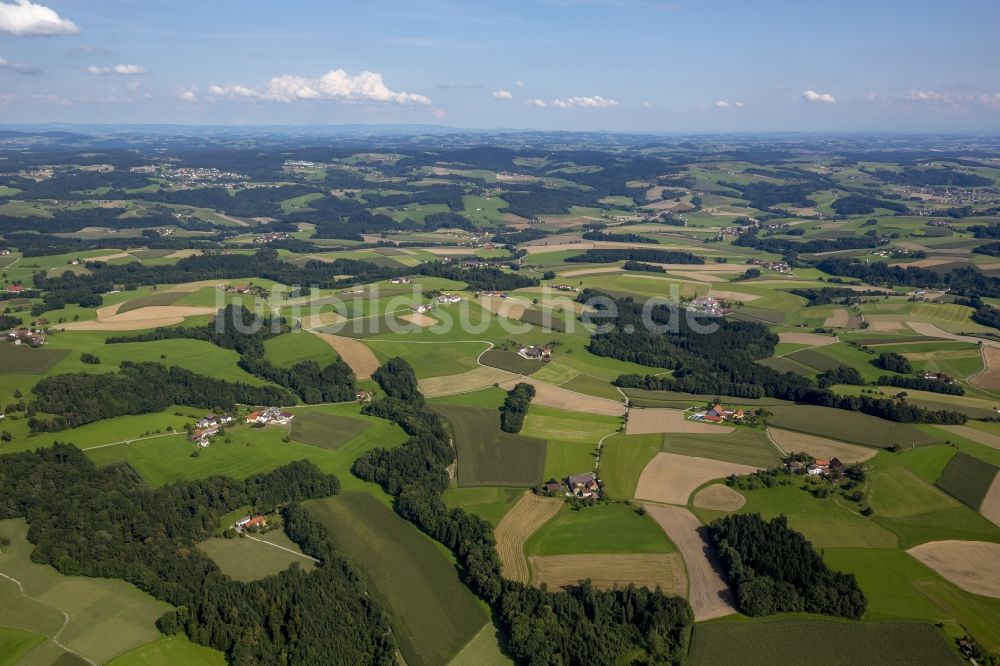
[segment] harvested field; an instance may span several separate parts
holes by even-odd
[[[94,321],[83,321],[64,324],[60,327],[70,330],[108,331],[128,331],[176,325],[182,323],[185,317],[201,315],[210,315],[216,313],[216,308],[210,307],[164,306],[148,306],[120,313],[102,315],[98,310],[98,319]]]
[[[352,369],[357,379],[362,380],[370,379],[372,374],[380,365],[378,360],[372,351],[360,341],[345,337],[311,331],[315,335],[319,337],[330,345],[337,353]]]
[[[949,257],[947,258],[930,258],[909,262],[895,262],[889,265],[895,266],[923,268],[930,268],[955,262],[957,260],[953,257]],[[944,250],[936,250],[939,252],[944,252]]]
[[[518,300],[495,297],[480,297],[475,300],[485,309],[493,314],[518,321],[526,308],[526,304]]]
[[[184,296],[183,292],[171,290],[155,292],[147,296],[136,298],[118,305],[114,314],[120,314],[145,307],[156,306],[170,306]]]
[[[736,291],[712,289],[710,293],[712,296],[726,300],[742,302],[750,302],[758,299],[761,296],[754,294],[750,294]]]
[[[625,272],[623,266],[596,266],[596,267],[576,269],[560,273],[560,277],[567,278],[588,275],[615,273]]]
[[[985,368],[969,380],[970,382],[983,389],[992,390],[1000,389],[1000,347],[984,345],[981,350]]]
[[[645,507],[648,513],[660,526],[677,547],[685,562],[688,580],[688,599],[694,612],[695,619],[701,621],[736,613],[729,587],[722,576],[720,568],[713,551],[705,539],[702,525],[690,511],[682,507],[647,504]]]
[[[506,578],[525,583],[529,583],[531,579],[531,568],[524,552],[524,546],[529,537],[556,514],[563,505],[563,501],[557,498],[550,498],[538,496],[527,490],[521,498],[502,518],[495,531],[497,551],[501,561],[503,573]]]
[[[320,328],[324,326],[329,326],[337,323],[345,318],[336,312],[332,311],[313,315],[309,315],[302,317],[301,322],[303,328],[307,329]]]
[[[403,315],[399,317],[401,319],[422,328],[430,327],[438,323],[437,320],[425,314],[419,313],[410,313],[412,314]]]
[[[624,404],[614,400],[586,395],[540,382],[529,378],[521,378],[503,383],[500,387],[509,391],[519,382],[523,382],[533,385],[537,391],[532,403],[540,405],[570,411],[611,416],[620,416],[626,413],[626,408]]]
[[[425,247],[427,248],[420,248],[425,251],[439,256],[470,255],[474,255],[474,248],[468,247]]]
[[[869,330],[877,332],[894,332],[903,330],[904,326],[901,322],[874,320],[869,319]]]
[[[545,583],[551,591],[570,585],[576,585],[580,580],[589,579],[597,589],[606,590],[616,586],[624,587],[630,584],[651,589],[661,588],[665,594],[685,596],[687,591],[687,582],[682,556],[676,553],[664,554],[582,554],[531,556],[529,560],[533,574],[532,584],[540,586]]]
[[[738,511],[746,502],[745,497],[728,486],[721,484],[714,484],[704,488],[694,496],[693,505],[698,508],[729,512]]]
[[[779,343],[803,344],[815,346],[819,346],[831,344],[838,342],[838,337],[813,333],[793,332],[782,332],[779,335]]]
[[[483,366],[470,371],[455,375],[448,375],[418,380],[418,388],[425,397],[431,398],[445,396],[474,391],[489,387],[499,383],[517,379],[518,375],[499,368]]]
[[[170,287],[170,291],[178,291],[184,293],[193,293],[205,287],[223,286],[229,282],[225,280],[202,280],[187,283],[183,283]]]
[[[709,283],[725,282],[726,280],[717,274],[687,271],[671,271],[667,277],[679,276],[696,282]],[[748,297],[747,300],[752,300],[759,297],[745,294],[740,294],[737,292],[730,292],[742,297]],[[730,300],[740,300],[737,297]],[[717,297],[723,298],[721,295]]]
[[[636,488],[635,499],[686,506],[691,495],[696,489],[710,481],[727,477],[733,474],[740,475],[749,474],[760,469],[753,466],[670,453],[659,453],[647,464],[640,477]]]
[[[911,555],[952,583],[971,593],[1000,599],[1000,544],[974,541],[943,540],[921,544],[907,551]]]
[[[823,437],[774,428],[767,428],[767,434],[778,447],[787,454],[796,453],[806,453],[816,458],[837,458],[846,464],[850,464],[868,460],[876,455],[877,450],[854,445]]]
[[[824,328],[844,328],[848,325],[850,318],[849,312],[845,309],[839,308],[834,310],[830,316],[828,316],[824,323]]]
[[[688,420],[684,411],[672,409],[638,409],[634,408],[629,410],[626,427],[626,434],[669,433],[723,434],[733,433],[733,427]]]
[[[980,508],[980,513],[986,518],[996,525],[1000,527],[1000,473],[994,479],[989,489],[983,499]],[[1000,572],[996,572],[999,576]]]
[[[1000,450],[1000,436],[995,435],[978,429],[963,425],[956,425],[952,426],[946,425],[939,425],[938,428],[952,433],[959,436],[985,445]]]

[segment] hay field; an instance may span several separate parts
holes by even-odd
[[[992,448],[1000,450],[1000,436],[995,435],[969,426],[961,425],[940,425],[936,428],[950,432],[956,435],[979,443]]]
[[[403,315],[399,317],[401,319],[422,328],[431,327],[439,322],[435,319],[425,314],[419,313],[410,313],[412,314]]]
[[[647,512],[661,527],[678,549],[685,563],[688,580],[688,599],[694,612],[695,619],[701,621],[736,613],[731,592],[721,573],[720,567],[704,537],[701,523],[690,511],[682,507],[646,504]]]
[[[854,445],[823,437],[774,428],[767,428],[767,434],[778,447],[787,454],[796,453],[806,453],[816,458],[838,458],[843,462],[847,464],[862,462],[870,459],[876,455],[877,450]]]
[[[555,515],[564,504],[561,499],[541,497],[527,490],[515,505],[502,518],[495,531],[497,550],[501,561],[504,577],[528,584],[531,580],[531,568],[523,547],[530,536]]]
[[[984,369],[969,380],[973,384],[978,387],[989,390],[993,390],[1000,389],[1000,347],[990,345],[986,346],[984,345],[981,350],[984,362]]]
[[[276,530],[260,536],[254,535],[229,539],[218,537],[206,540],[198,544],[198,548],[209,556],[219,567],[223,573],[238,581],[247,582],[259,580],[271,575],[275,575],[289,568],[294,562],[306,570],[312,570],[315,565],[313,559],[303,554],[297,545],[293,542],[281,531]]]
[[[430,378],[420,379],[418,383],[418,388],[425,397],[429,398],[445,396],[474,391],[517,379],[519,375],[499,368],[487,366],[481,366],[467,372],[454,375],[447,375]]]
[[[678,553],[664,554],[580,554],[532,556],[528,559],[533,572],[532,585],[546,584],[550,590],[556,590],[565,586],[577,584],[580,580],[589,579],[599,589],[606,590],[616,586],[624,587],[630,584],[651,589],[658,587],[666,594],[686,596],[687,582],[683,559]]]
[[[837,308],[828,316],[824,323],[824,328],[847,328],[850,318],[849,312],[843,308]]]
[[[760,298],[759,295],[742,292],[726,290],[713,289],[710,291],[710,295],[725,300],[743,302],[751,302]]]
[[[331,311],[322,313],[310,315],[306,315],[301,318],[301,324],[304,329],[309,329],[320,328],[338,323],[345,318],[337,312]]]
[[[350,338],[313,331],[309,331],[314,335],[318,336],[333,348],[337,353],[352,369],[357,379],[362,380],[370,379],[373,372],[381,365],[374,353],[360,341]]]
[[[710,481],[727,477],[733,474],[743,475],[758,471],[758,467],[728,462],[668,453],[659,453],[650,462],[643,471],[636,488],[635,499],[686,506],[690,496],[696,489]]]
[[[721,484],[713,484],[702,489],[694,496],[693,505],[697,508],[729,512],[738,511],[746,502],[746,498],[741,494],[728,486]]]
[[[576,269],[559,273],[560,277],[565,278],[575,277],[589,275],[626,272],[622,266],[598,266],[596,267]]]
[[[216,313],[216,308],[210,307],[168,306],[146,306],[124,312],[109,314],[98,309],[98,318],[94,321],[83,321],[64,324],[60,327],[69,330],[106,331],[129,331],[176,325],[182,323],[186,317],[202,315],[211,315]],[[112,306],[117,310],[119,306]]]
[[[994,598],[1000,598],[1000,544],[972,541],[944,540],[921,544],[906,551],[911,555],[957,586],[971,593]]]
[[[480,297],[475,300],[479,305],[492,314],[515,320],[519,320],[521,316],[527,308],[525,303],[514,299],[494,297]]]
[[[536,388],[536,394],[532,402],[535,404],[573,412],[579,412],[611,416],[620,416],[626,413],[625,404],[614,400],[586,395],[540,382],[529,378],[521,378],[505,382],[499,386],[509,392],[516,384],[522,382],[530,384]]]
[[[814,346],[822,346],[832,344],[838,342],[838,337],[813,333],[795,332],[781,332],[779,335],[779,343],[804,344]]]
[[[672,409],[660,409],[656,408],[638,409],[634,408],[629,410],[626,427],[626,433],[630,435],[637,434],[662,433],[727,434],[733,432],[733,427],[688,420],[684,411]]]

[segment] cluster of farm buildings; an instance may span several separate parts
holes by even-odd
[[[811,476],[827,476],[833,474],[840,474],[845,468],[845,464],[836,457],[831,459],[816,459],[812,464],[794,460],[790,461],[786,465],[790,471]]]
[[[585,474],[570,475],[560,482],[549,482],[543,487],[546,492],[552,495],[561,495],[585,500],[600,499],[601,495],[600,482],[593,473],[583,473]]]
[[[729,409],[725,408],[720,404],[715,404],[707,410],[703,412],[698,412],[689,416],[689,420],[700,421],[707,421],[715,423],[721,423],[727,421],[742,421],[746,415],[743,409]]]

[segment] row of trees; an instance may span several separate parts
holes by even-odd
[[[605,249],[590,249],[581,254],[568,257],[565,261],[577,263],[609,263],[623,260],[672,264],[705,264],[704,260],[700,257],[687,252],[668,250],[637,248],[607,248]]]
[[[156,623],[166,633],[184,632],[192,641],[223,651],[232,665],[271,664],[362,663],[388,666],[394,663],[396,649],[387,618],[365,589],[360,573],[330,546],[324,532],[305,511],[291,505],[284,510],[289,532],[307,553],[323,561],[309,574],[297,566],[255,582],[241,583],[226,576],[196,544],[216,534],[222,516],[246,505],[264,513],[300,500],[328,496],[339,491],[338,479],[320,472],[313,464],[303,460],[242,481],[221,477],[176,483],[152,489],[126,463],[98,467],[75,447],[56,443],[53,447],[3,456],[0,477],[0,519],[26,518],[30,527],[27,538],[35,545],[32,561],[53,566],[59,573],[123,579],[174,607]]]
[[[586,582],[556,593],[503,579],[491,524],[459,508],[448,509],[441,498],[450,481],[446,469],[454,462],[455,452],[441,419],[429,409],[417,388],[414,371],[404,359],[393,358],[373,375],[386,397],[365,407],[366,413],[395,421],[411,436],[403,446],[392,449],[375,449],[359,457],[351,470],[362,479],[377,483],[396,498],[395,509],[400,515],[453,551],[463,569],[466,583],[477,594],[491,604],[507,636],[510,655],[519,663],[554,664],[616,663],[625,655],[647,663],[680,663],[684,656],[687,630],[694,618],[686,600],[646,589],[631,587],[602,592]]]
[[[819,262],[816,267],[825,272],[832,275],[857,278],[874,285],[885,286],[908,286],[923,289],[947,289],[957,294],[972,298],[977,297],[1000,297],[1000,278],[987,276],[974,267],[965,267],[955,268],[946,273],[939,273],[928,269],[910,266],[891,266],[883,262],[873,262],[867,263],[853,258],[829,257]]]

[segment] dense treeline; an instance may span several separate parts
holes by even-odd
[[[830,386],[838,384],[857,385],[863,385],[867,383],[859,371],[853,367],[841,365],[821,372],[817,377],[817,383],[820,388],[826,388]]]
[[[1000,256],[1000,242],[996,242],[992,243],[989,243],[972,248],[972,252],[989,256]],[[1000,227],[1000,225],[996,226]]]
[[[441,495],[449,485],[448,469],[456,455],[441,419],[429,410],[417,388],[415,373],[406,361],[395,357],[374,374],[386,397],[365,407],[366,413],[396,421],[411,437],[401,448],[375,449],[359,457],[352,471],[363,480],[375,482],[396,498],[395,509],[400,515],[453,551],[464,571],[466,584],[492,606],[506,634],[510,655],[519,663],[548,664],[618,663],[624,656],[646,663],[680,663],[684,656],[687,629],[694,619],[686,600],[635,587],[600,592],[587,582],[560,592],[550,592],[502,578],[491,524],[459,508],[447,509]]]
[[[820,288],[800,288],[788,290],[793,294],[805,298],[809,301],[808,306],[818,306],[836,303],[849,305],[861,302],[869,298],[886,296],[884,292],[876,290],[866,290],[862,291],[841,287],[824,287]]]
[[[957,412],[927,410],[905,402],[869,396],[840,396],[825,388],[820,388],[809,379],[792,373],[782,373],[756,362],[773,355],[778,338],[762,324],[714,318],[707,324],[686,316],[666,304],[650,307],[644,319],[643,305],[630,298],[596,301],[597,312],[585,316],[585,322],[597,324],[605,329],[592,336],[587,348],[592,354],[673,371],[663,375],[621,375],[614,382],[619,387],[750,398],[773,397],[811,404],[862,412],[900,422],[964,423],[967,417]],[[586,290],[578,298],[585,302],[600,293]],[[650,323],[665,330],[650,330]]]
[[[831,208],[839,215],[845,216],[871,214],[878,208],[887,209],[900,214],[908,214],[908,209],[904,204],[859,194],[853,194],[838,199],[831,204]]]
[[[522,428],[528,409],[536,391],[533,385],[523,382],[519,382],[509,391],[500,409],[500,422],[502,430],[509,433],[519,433]]]
[[[763,182],[741,183],[720,181],[719,185],[739,191],[743,199],[749,201],[751,206],[766,211],[780,204],[787,204],[795,207],[808,208],[818,204],[808,196],[825,186],[819,181],[807,183],[777,184]]]
[[[5,239],[27,258],[60,254],[82,253],[93,249],[118,249],[123,250],[132,249],[139,243],[149,249],[167,249],[171,250],[188,249],[214,249],[227,238],[224,233],[186,237],[171,236],[161,237],[158,233],[154,236],[143,236],[141,242],[130,236],[86,239],[58,236],[46,233],[23,232],[4,234]]]
[[[606,232],[599,230],[592,230],[582,234],[583,239],[592,241],[609,242],[637,243],[648,244],[658,244],[657,240],[636,233],[610,232]]]
[[[149,342],[166,339],[190,339],[208,341],[220,347],[237,351],[240,355],[239,367],[260,378],[290,389],[305,403],[346,402],[354,399],[356,392],[355,378],[349,366],[339,357],[323,368],[315,361],[301,361],[288,368],[278,368],[266,359],[264,343],[267,339],[291,332],[292,328],[283,317],[261,316],[239,304],[231,304],[218,312],[213,322],[199,327],[161,327],[149,332],[130,336],[107,337],[106,343]]]
[[[623,265],[623,269],[627,271],[665,273],[666,269],[663,267],[658,265],[628,260]]]
[[[21,326],[21,318],[13,315],[0,315],[0,331],[3,331]]]
[[[162,411],[172,405],[183,405],[208,409],[232,409],[238,404],[272,405],[277,406],[295,404],[295,397],[286,390],[273,386],[254,386],[207,377],[176,366],[168,368],[160,364],[123,362],[118,372],[93,374],[87,373],[57,375],[41,379],[32,389],[36,397],[28,406],[29,426],[33,432],[54,432],[109,418]],[[51,418],[39,418],[36,413],[49,414]]]
[[[321,474],[313,464],[303,460],[242,481],[218,477],[149,488],[132,468],[123,464],[98,467],[75,447],[57,444],[50,448],[4,456],[0,465],[0,519],[26,518],[30,527],[27,538],[36,546],[31,556],[34,562],[51,565],[62,574],[120,578],[177,608],[161,616],[157,626],[166,633],[184,632],[192,641],[223,651],[232,665],[266,664],[367,663],[388,666],[394,663],[395,646],[386,616],[368,596],[359,573],[329,546],[321,527],[308,522],[307,512],[290,507],[284,512],[292,537],[323,562],[308,574],[297,566],[255,582],[241,584],[226,576],[195,544],[214,535],[224,515],[246,505],[265,513],[292,502],[335,494],[340,487],[336,477]]]
[[[921,377],[912,377],[893,375],[881,375],[876,382],[879,385],[896,387],[944,394],[960,396],[965,394],[964,388],[959,384],[944,380],[934,379],[928,379]]]
[[[905,167],[900,171],[893,171],[885,169],[879,169],[869,173],[886,182],[899,185],[945,187],[982,187],[994,185],[992,180],[975,174],[971,174],[947,168],[921,168]]]
[[[866,263],[852,258],[831,258],[824,259],[817,264],[817,268],[832,275],[858,278],[874,285],[883,286],[908,286],[924,289],[947,289],[957,294],[970,297],[1000,297],[1000,278],[987,276],[972,267],[960,267],[943,274],[924,268],[909,266],[894,266],[881,262]]]
[[[605,249],[590,249],[581,254],[568,257],[564,261],[579,263],[609,263],[623,260],[660,263],[691,264],[705,264],[704,259],[688,252],[665,250],[638,248],[607,248]]]
[[[498,268],[488,267],[478,268],[464,268],[439,262],[424,263],[416,269],[417,273],[430,277],[439,277],[459,281],[466,282],[470,290],[497,291],[508,291],[516,289],[541,285],[540,281],[536,278],[506,272]]]
[[[804,241],[799,241],[769,237],[761,237],[756,233],[745,233],[733,241],[734,245],[756,249],[777,254],[821,253],[834,251],[863,249],[876,247],[883,243],[871,236],[851,237],[832,239],[817,238]]]
[[[986,239],[1000,239],[1000,223],[989,223],[991,224],[975,225],[969,226],[967,230],[973,233],[975,238]],[[979,247],[973,250],[978,251]]]
[[[863,616],[867,606],[867,600],[853,575],[830,570],[808,540],[800,533],[788,527],[787,520],[783,515],[768,521],[756,514],[736,514],[717,519],[708,526],[710,536],[736,597],[739,609],[748,616],[762,616],[785,612],[808,612],[857,619]]]
[[[904,374],[911,374],[913,370],[912,366],[906,357],[895,352],[881,352],[874,362],[879,368],[893,372]]]

